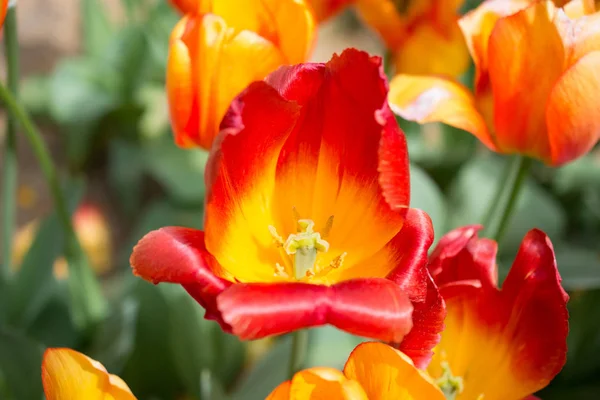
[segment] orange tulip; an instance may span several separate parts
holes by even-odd
[[[469,64],[469,57],[467,48],[457,22],[459,17],[458,10],[465,0],[357,0],[356,5],[363,19],[376,30],[392,53],[397,73],[418,74],[441,74],[456,76],[466,71]]]
[[[422,123],[440,121],[470,132],[489,148],[495,152],[520,154],[539,159],[551,166],[558,166],[574,160],[589,151],[600,138],[600,76],[597,72],[600,68],[600,12],[594,12],[595,6],[592,1],[576,0],[559,9],[550,1],[537,2],[531,5],[529,0],[489,0],[459,21],[477,69],[474,94],[458,83],[442,77],[399,75],[392,81],[388,99],[394,111],[404,118]]]
[[[306,0],[310,5],[317,20],[318,21],[323,21],[331,17],[342,10],[346,6],[354,2],[356,0]]]
[[[444,400],[444,395],[431,378],[415,367],[409,357],[387,345],[381,343],[369,342],[358,345],[350,355],[342,372],[331,368],[312,368],[296,373],[291,381],[286,381],[279,386],[268,396],[266,400],[306,400],[320,398],[331,400],[384,400],[388,399],[401,400],[425,399],[430,400]]]
[[[219,1],[176,1],[181,10],[187,13],[174,29],[171,36],[166,82],[172,126],[177,144],[183,147],[199,146],[209,150],[219,129],[219,125],[233,98],[251,82],[262,79],[281,65],[302,62],[307,58],[312,45],[314,34],[314,21],[309,8],[302,0],[271,0],[267,1],[249,0],[242,1],[223,0]]]
[[[498,288],[498,275],[496,263],[497,243],[491,240],[477,237],[478,226],[467,226],[453,231],[442,237],[431,256],[429,268],[446,302],[447,315],[441,341],[436,347],[434,357],[427,369],[432,377],[445,379],[442,388],[455,394],[457,400],[483,399],[488,400],[521,400],[546,386],[562,368],[566,360],[566,341],[568,330],[567,295],[562,287],[551,242],[543,232],[534,229],[525,236],[515,260],[501,288]]]
[[[71,400],[78,399],[95,400],[132,400],[136,399],[125,382],[117,376],[109,374],[102,364],[76,351],[65,348],[51,348],[46,350],[42,363],[42,382],[47,400]]]

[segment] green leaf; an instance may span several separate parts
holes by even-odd
[[[41,366],[43,351],[42,345],[24,336],[22,332],[10,331],[5,328],[0,327],[0,375],[3,381],[3,385],[0,385],[0,394],[3,394],[1,390],[4,385],[4,391],[9,393],[1,398],[8,400],[35,399],[41,399],[43,394],[41,378]]]
[[[109,142],[108,167],[109,182],[112,189],[112,193],[118,197],[118,203],[125,215],[133,216],[139,209],[142,199],[142,186],[144,174],[145,161],[138,146],[128,141],[117,138]]]
[[[440,189],[424,170],[414,164],[410,166],[411,192],[411,207],[421,209],[428,213],[432,221],[436,233],[441,233],[446,231],[447,207],[445,199]],[[436,234],[436,237],[440,236]]]
[[[176,372],[177,370],[173,362],[169,342],[170,329],[168,324],[169,314],[169,306],[161,288],[139,279],[133,293],[139,307],[135,330],[134,349],[125,366],[121,376],[128,384],[138,398],[148,398],[152,397],[165,398],[174,398],[182,392],[183,385]]]
[[[356,346],[367,339],[349,334],[339,330],[331,326],[326,326],[309,330],[309,344],[306,362],[306,367],[315,367],[319,366],[336,368],[341,370],[346,362],[349,355]]]
[[[109,317],[105,319],[95,332],[91,342],[91,346],[88,355],[102,363],[110,372],[122,371],[133,350],[136,333],[136,323],[138,315],[138,302],[128,296],[113,306],[113,310]]]
[[[83,0],[81,4],[81,12],[83,32],[83,41],[86,54],[93,56],[101,56],[108,43],[113,29],[102,2],[98,0]]]
[[[568,290],[586,290],[600,288],[600,252],[598,249],[594,250],[560,242],[555,245],[555,250],[558,268],[563,280],[562,285]]]
[[[119,102],[117,83],[118,76],[112,75],[95,60],[82,58],[72,58],[64,61],[59,64],[50,81],[50,111],[53,118],[60,123],[75,125],[90,125],[94,123],[111,109],[117,106]]]
[[[29,337],[48,347],[65,347],[72,348],[76,346],[80,337],[71,317],[68,294],[64,283],[59,286],[60,291],[56,291],[53,296],[46,302],[44,307],[26,330]]]
[[[53,262],[64,252],[65,239],[62,227],[58,220],[57,216],[53,213],[41,223],[34,240],[22,263],[21,267],[13,279],[10,292],[10,319],[15,326],[27,326],[36,318],[56,289],[56,282],[53,275]],[[70,211],[73,212],[81,197],[83,187],[77,184],[71,186],[66,192]]]
[[[160,287],[169,305],[169,344],[176,368],[186,387],[188,392],[202,398],[201,394],[203,389],[201,384],[204,375],[209,374],[212,381],[222,382],[226,385],[237,377],[244,361],[245,345],[234,336],[225,334],[215,322],[203,319],[204,309],[181,287],[177,285],[167,285]]]
[[[450,189],[449,201],[450,207],[451,226],[456,227],[471,224],[480,224],[491,203],[498,184],[504,163],[491,156],[476,158],[468,162],[460,171]],[[567,222],[565,212],[554,198],[531,179],[527,179],[522,190],[514,213],[511,219],[505,236],[499,247],[500,254],[514,256],[525,234],[532,228],[539,228],[555,240],[562,236]]]
[[[600,158],[595,154],[589,154],[560,168],[556,169],[553,184],[557,191],[561,193],[566,193],[591,188],[596,191],[600,190]]]
[[[164,138],[154,141],[144,150],[147,163],[147,168],[152,177],[156,179],[167,191],[172,199],[183,204],[190,205],[199,205],[203,203],[205,190],[204,183],[204,170],[208,157],[208,153],[202,150],[190,149],[183,149],[176,146],[171,138]]]
[[[230,397],[234,400],[262,400],[266,398],[270,392],[274,389],[281,383],[288,379],[288,371],[290,359],[291,347],[291,337],[288,336],[279,340],[264,357],[259,360],[254,366],[242,379]]]
[[[31,76],[22,81],[20,91],[20,98],[24,106],[30,114],[39,115],[47,114],[49,112],[50,102],[50,79],[46,76]]]

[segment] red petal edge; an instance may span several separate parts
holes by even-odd
[[[349,280],[332,286],[315,285],[303,283],[255,284],[237,284],[224,291],[217,299],[218,307],[226,323],[230,325],[233,333],[243,339],[257,339],[268,336],[286,333],[304,328],[320,326],[328,323],[350,333],[385,341],[399,342],[412,327],[411,315],[413,307],[409,299],[395,283],[383,278]]]
[[[228,328],[221,319],[216,306],[216,297],[232,283],[216,276],[210,267],[218,264],[206,250],[204,246],[204,233],[199,230],[181,227],[165,227],[151,232],[143,237],[134,248],[130,258],[133,274],[155,284],[162,282],[177,283],[182,285],[206,310],[206,318],[217,320],[227,331]]]

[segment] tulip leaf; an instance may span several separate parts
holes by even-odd
[[[433,180],[423,169],[413,164],[410,168],[411,188],[411,196],[410,207],[424,210],[430,217],[434,227],[434,231],[440,234],[446,230],[447,208],[446,202],[444,196],[439,188]],[[437,233],[436,238],[440,236]]]
[[[0,398],[7,400],[36,399],[42,398],[43,392],[40,372],[43,352],[43,347],[38,343],[24,336],[22,332],[8,330],[4,327],[0,327]]]
[[[469,224],[480,224],[492,201],[504,167],[505,160],[499,160],[490,154],[473,159],[463,166],[451,186],[449,195],[451,226],[456,227]],[[499,247],[500,254],[514,256],[525,234],[533,228],[539,228],[554,240],[558,240],[563,235],[566,225],[566,214],[557,201],[545,190],[538,185],[531,179],[527,179],[522,190],[504,238]]]
[[[83,0],[81,6],[81,11],[84,47],[86,53],[93,56],[100,56],[103,52],[107,45],[113,29],[107,15],[104,3],[98,0]]]
[[[281,339],[272,347],[270,351],[257,361],[255,365],[244,375],[231,396],[232,400],[262,400],[266,398],[272,390],[276,388],[281,383],[288,379],[288,369],[290,360],[291,346],[291,337],[288,336]]]
[[[203,202],[205,190],[204,185],[204,168],[209,155],[205,151],[193,149],[183,149],[176,146],[171,137],[163,137],[152,142],[145,150],[146,163],[148,172],[166,189],[169,195],[173,200],[186,205],[199,205]]]
[[[557,243],[555,246],[555,250],[558,268],[563,280],[562,285],[568,290],[586,290],[600,288],[600,249],[594,250],[569,244]]]

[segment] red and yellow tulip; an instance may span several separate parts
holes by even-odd
[[[562,368],[566,360],[566,341],[568,329],[567,295],[561,286],[552,244],[544,233],[534,229],[525,236],[515,260],[501,288],[498,288],[498,276],[496,262],[496,241],[477,237],[478,226],[469,226],[452,231],[443,237],[431,256],[429,268],[447,304],[447,316],[441,341],[434,350],[435,355],[427,370],[434,379],[450,374],[462,382],[462,393],[458,387],[456,399],[521,400],[546,386]]]
[[[459,22],[477,69],[474,94],[455,81],[435,76],[399,75],[392,81],[389,98],[393,110],[404,118],[422,123],[440,121],[470,132],[491,150],[501,153],[516,153],[536,158],[549,165],[558,166],[574,160],[589,151],[600,138],[600,77],[597,72],[600,68],[600,12],[595,12],[594,1],[575,0],[565,5],[563,9],[558,8],[550,1],[532,2],[528,0],[490,0],[462,18]]]
[[[311,49],[314,36],[315,24],[310,8],[301,0],[218,0],[173,1],[185,15],[172,32],[167,67],[166,83],[172,126],[177,144],[184,147],[199,146],[209,150],[219,129],[219,125],[232,100],[251,82],[262,79],[281,65],[298,63],[306,60]]]
[[[91,400],[95,399],[110,400],[132,400],[136,399],[125,382],[117,376],[109,374],[102,364],[76,351],[65,348],[49,348],[44,355],[42,365],[42,382],[47,400],[67,400],[82,399]]]
[[[469,65],[469,54],[463,37],[457,23],[459,16],[458,11],[465,0],[356,0],[356,5],[362,17],[381,37],[390,51],[394,61],[396,73],[413,74],[440,74],[452,76],[457,76],[466,71]]]
[[[310,63],[281,68],[263,81],[253,83],[232,104],[210,155],[205,179],[207,190],[204,231],[178,227],[167,227],[149,233],[135,247],[130,260],[134,273],[148,281],[180,283],[207,310],[206,317],[217,320],[224,329],[246,339],[254,339],[329,323],[352,333],[395,343],[420,366],[428,361],[443,325],[444,305],[427,271],[427,252],[433,237],[430,219],[424,212],[409,208],[409,178],[406,142],[386,102],[387,84],[379,58],[351,49],[323,64]]]
[[[318,398],[333,400],[444,400],[444,395],[432,379],[423,372],[416,368],[409,357],[387,345],[380,343],[371,342],[358,345],[350,355],[345,365],[343,372],[330,368],[313,368],[301,371],[295,374],[292,379],[281,384],[265,400],[308,400]]]

